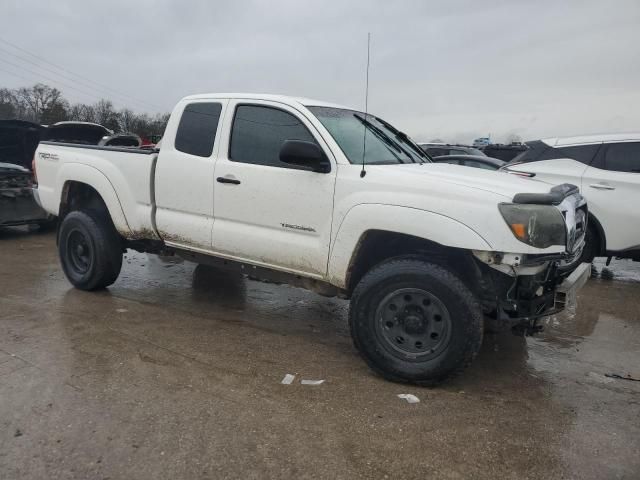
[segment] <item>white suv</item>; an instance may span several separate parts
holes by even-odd
[[[553,138],[527,142],[528,149],[503,168],[507,170],[534,173],[535,178],[555,184],[568,182],[579,186],[589,205],[589,223],[586,244],[581,261],[591,262],[597,256],[612,256],[640,261],[640,166],[640,134],[612,134],[607,135]]]

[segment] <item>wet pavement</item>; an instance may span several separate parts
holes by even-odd
[[[128,252],[120,279],[107,291],[88,293],[72,289],[59,269],[53,234],[29,234],[23,229],[0,230],[0,478],[156,479],[201,478],[512,478],[574,478],[587,479],[640,478],[640,381],[640,340],[640,264],[614,261],[608,270],[589,281],[579,296],[577,310],[548,320],[545,333],[532,340],[506,335],[487,335],[479,359],[462,377],[440,388],[427,389],[388,383],[370,372],[351,345],[347,327],[347,303],[294,288],[261,283],[179,260]],[[410,404],[397,394],[414,394],[421,403]],[[288,372],[296,377],[290,386],[279,383]],[[326,381],[320,385],[301,385],[301,379]]]

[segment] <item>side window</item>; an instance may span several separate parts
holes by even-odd
[[[229,159],[238,162],[280,167],[292,168],[288,165],[280,162],[279,155],[282,144],[287,140],[302,140],[316,143],[314,138],[300,120],[293,115],[280,109],[270,107],[250,105],[241,105],[237,107],[231,133],[231,142],[229,154]]]
[[[191,103],[186,106],[182,114],[175,138],[175,148],[182,152],[202,157],[209,157],[212,152],[221,111],[222,106],[218,103]]]
[[[640,173],[640,143],[619,143],[608,145],[605,156],[605,169],[613,171]]]
[[[591,144],[589,145],[581,145],[565,147],[557,147],[553,149],[556,153],[554,158],[569,158],[584,164],[589,165],[592,161],[602,144]]]

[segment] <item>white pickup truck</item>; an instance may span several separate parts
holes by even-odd
[[[510,174],[435,163],[403,133],[378,117],[326,102],[280,96],[244,94],[207,94],[183,98],[174,109],[160,147],[157,151],[41,142],[34,158],[40,204],[59,218],[58,247],[63,270],[74,287],[87,290],[103,288],[117,281],[125,248],[154,253],[174,253],[192,261],[239,269],[254,277],[301,286],[323,294],[351,298],[350,325],[355,346],[372,368],[387,379],[433,385],[463,370],[480,350],[485,320],[529,332],[539,330],[538,319],[562,309],[569,291],[579,288],[589,276],[588,264],[575,265],[583,247],[587,215],[586,203],[575,186],[553,186]]]

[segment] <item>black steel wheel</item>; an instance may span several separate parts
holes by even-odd
[[[354,344],[370,367],[388,380],[428,385],[435,385],[458,374],[473,361],[481,346],[483,329],[483,320],[481,306],[470,290],[454,274],[443,267],[415,257],[403,257],[381,263],[368,272],[357,285],[352,295],[349,321]]]
[[[61,224],[58,236],[58,247],[61,263],[66,276],[75,287],[85,290],[93,290],[105,287],[114,283],[120,272],[122,261],[122,242],[109,218],[95,211],[75,211],[68,214],[64,219]]]
[[[392,354],[396,353],[405,358],[421,361],[438,356],[447,346],[451,333],[451,317],[445,305],[433,294],[418,288],[402,288],[388,294],[381,302],[376,312],[376,332],[380,338],[382,344],[386,346]]]
[[[93,247],[88,237],[80,229],[73,229],[68,235],[66,245],[66,255],[69,261],[69,267],[72,268],[77,275],[85,275],[89,270],[93,260]]]

